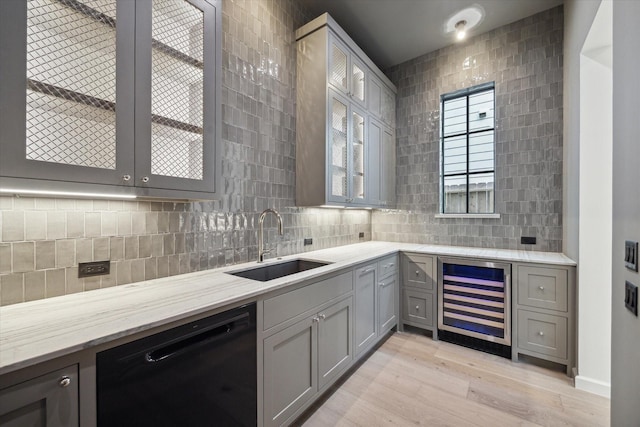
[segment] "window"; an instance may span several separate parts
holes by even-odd
[[[495,151],[495,94],[494,81],[447,94],[441,96],[441,110],[440,191],[441,213],[448,214],[494,213]]]

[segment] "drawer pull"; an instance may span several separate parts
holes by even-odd
[[[361,271],[361,275],[362,275],[366,274],[375,270],[375,268],[367,268],[362,270]]]
[[[317,317],[313,317],[312,320],[314,322],[319,322],[320,318],[319,320],[319,317],[315,316]]]
[[[539,331],[538,335],[542,337],[543,335],[544,337],[544,332],[543,331]]]
[[[539,286],[539,290],[542,291],[544,291],[545,287],[544,289],[544,286]]]
[[[322,320],[326,319],[326,315],[325,314],[321,314],[318,316],[320,320]]]
[[[415,274],[417,275],[415,276],[419,276],[420,272],[419,274],[419,270],[416,270]]]
[[[71,379],[67,376],[63,376],[60,380],[59,382],[59,386],[63,388],[64,388],[68,387],[71,383]]]
[[[420,308],[417,304],[415,307],[416,312],[417,310],[418,312]]]

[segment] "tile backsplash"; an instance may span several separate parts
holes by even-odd
[[[560,252],[562,248],[562,234],[563,28],[563,8],[559,6],[524,19],[398,65],[387,71],[390,78],[397,86],[397,211],[375,211],[372,215],[372,235],[374,240]],[[440,95],[491,81],[495,81],[496,101],[496,180],[495,211],[500,214],[500,219],[434,218],[439,211],[439,153]],[[537,245],[520,245],[520,236],[533,236],[537,238]]]
[[[296,53],[294,31],[313,17],[308,16],[296,0],[222,0],[223,26],[222,140],[224,193],[219,201],[189,203],[0,197],[0,305],[6,305],[223,266],[257,259],[257,225],[260,212],[269,206],[278,209],[284,218],[284,236],[277,235],[275,221],[271,215],[265,220],[265,240],[267,247],[276,249],[278,256],[371,240],[371,211],[295,208],[295,92]],[[112,260],[110,275],[78,279],[78,262]],[[302,246],[305,237],[313,237],[313,246]],[[357,237],[363,231],[364,239]]]

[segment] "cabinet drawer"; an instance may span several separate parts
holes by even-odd
[[[532,312],[524,310],[518,310],[518,348],[525,349],[534,352],[563,359],[567,359],[568,333],[567,318]]]
[[[434,326],[433,295],[428,293],[405,289],[403,292],[403,320],[421,324],[428,326]]]
[[[565,312],[568,310],[568,271],[560,269],[524,266],[518,266],[518,304],[523,305]]]
[[[398,258],[395,254],[384,258],[378,261],[378,267],[379,277],[382,278],[395,274],[398,270]]]
[[[405,255],[403,258],[403,286],[408,286],[430,291],[434,289],[434,280],[433,257],[429,256],[413,255]]]
[[[309,285],[275,297],[264,300],[264,331],[283,322],[353,290],[353,279],[352,270],[339,275]]]

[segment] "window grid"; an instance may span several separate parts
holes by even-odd
[[[444,95],[441,96],[441,109],[442,113],[441,128],[441,194],[440,213],[495,213],[495,207],[495,85],[491,82]],[[490,92],[492,96],[492,103],[490,112],[491,126],[470,130],[471,114],[470,97]],[[491,152],[491,169],[481,168],[477,170],[471,170],[471,138],[488,132],[492,134],[491,150],[477,151],[474,154]],[[445,142],[465,138],[465,170],[460,172],[446,173],[446,167]],[[445,133],[446,103],[457,100],[465,98],[465,130],[448,134]],[[445,192],[447,179],[456,178],[464,178],[465,208],[463,212],[457,211],[451,211],[447,209],[447,194],[459,193],[463,191]],[[474,210],[470,211],[471,188],[470,184],[474,177],[479,178],[484,176],[491,176],[491,189],[487,186],[483,189],[486,209],[482,212],[478,211],[478,203],[481,198],[479,192],[474,192],[474,198],[476,205]],[[473,184],[478,187],[478,183]]]

